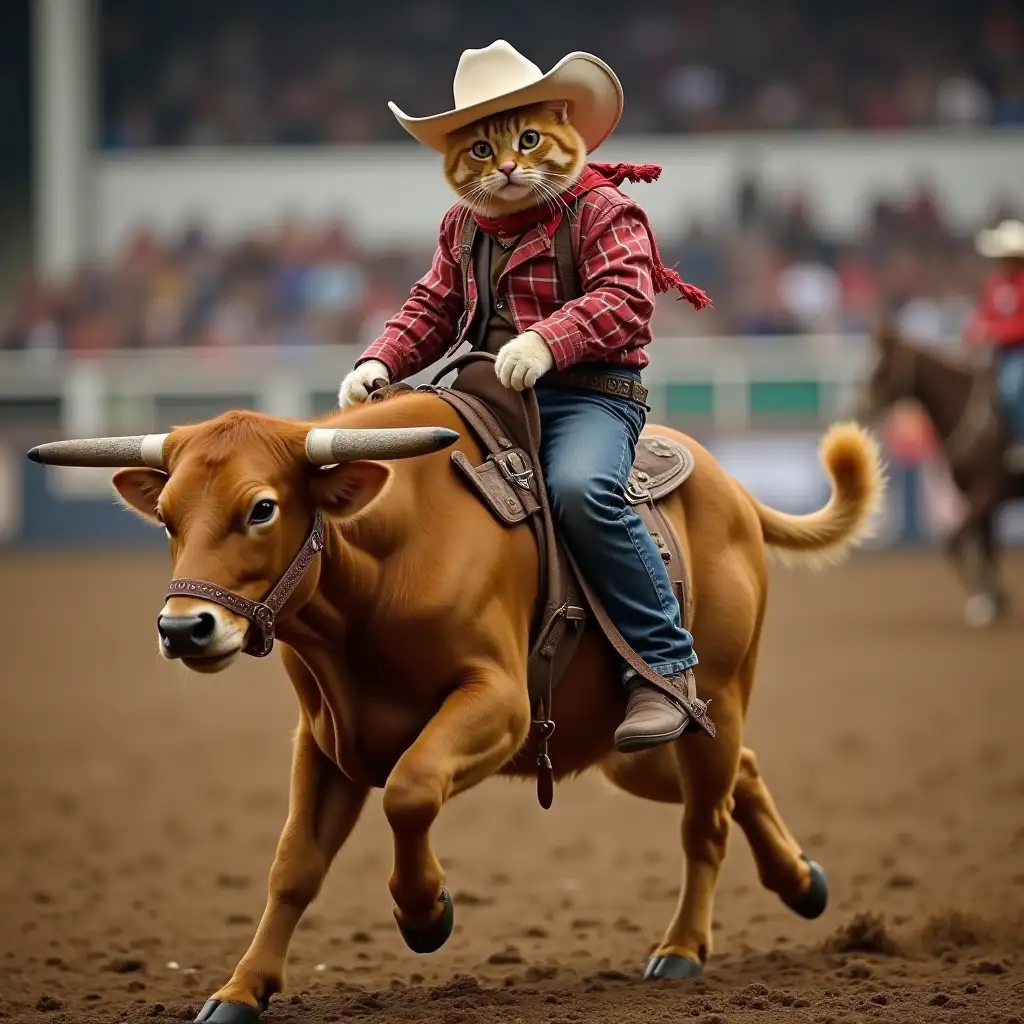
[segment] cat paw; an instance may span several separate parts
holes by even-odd
[[[504,345],[497,355],[495,367],[496,373],[503,386],[520,391],[534,386],[537,380],[555,366],[555,360],[547,343],[537,332],[527,331]]]
[[[345,408],[365,402],[373,390],[386,385],[390,382],[390,375],[387,367],[379,361],[371,359],[362,363],[347,375],[341,383],[338,394],[338,407]]]

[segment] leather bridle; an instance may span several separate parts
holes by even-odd
[[[253,601],[209,582],[190,578],[173,578],[168,585],[166,597],[189,597],[213,602],[248,620],[249,626],[243,651],[255,657],[266,657],[274,646],[276,617],[299,584],[315,558],[324,548],[324,525],[322,511],[317,510],[312,527],[304,543],[286,571],[263,601]]]

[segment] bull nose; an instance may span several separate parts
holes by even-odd
[[[159,636],[164,650],[173,657],[201,656],[214,637],[216,622],[213,615],[207,612],[198,614],[177,616],[159,615],[157,623]]]

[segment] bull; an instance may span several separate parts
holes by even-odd
[[[496,774],[531,776],[531,708],[526,685],[528,639],[538,588],[538,548],[528,527],[504,528],[452,470],[449,447],[479,465],[482,449],[449,404],[430,393],[413,392],[330,416],[314,425],[238,411],[161,435],[54,442],[31,450],[30,459],[49,464],[121,467],[112,482],[124,505],[166,530],[175,577],[157,619],[159,653],[199,673],[220,673],[244,653],[265,655],[275,642],[298,699],[288,814],[270,871],[266,907],[251,944],[230,978],[203,1007],[197,1021],[253,1022],[284,987],[286,957],[292,934],[358,819],[371,788],[383,788],[383,810],[393,834],[393,865],[388,883],[398,929],[413,951],[436,951],[452,932],[454,907],[430,832],[446,801]],[[763,885],[802,917],[815,917],[825,909],[828,890],[823,869],[807,858],[781,818],[751,750],[741,742],[753,686],[767,595],[766,549],[805,565],[835,560],[867,535],[885,483],[872,437],[855,425],[836,425],[824,436],[820,453],[833,493],[824,509],[802,517],[781,513],[757,501],[697,443],[662,427],[647,430],[685,443],[695,456],[692,476],[661,505],[681,541],[690,572],[693,629],[701,644],[700,687],[714,709],[717,737],[694,731],[665,746],[629,755],[616,753],[611,740],[625,702],[611,646],[590,622],[555,695],[558,726],[549,748],[558,778],[596,767],[616,786],[641,798],[683,806],[682,843],[685,867],[679,903],[647,967],[646,977],[693,977],[711,955],[713,900],[732,820],[746,833]]]

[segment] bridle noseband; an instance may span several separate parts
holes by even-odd
[[[315,558],[324,549],[324,527],[322,511],[317,510],[312,527],[304,543],[284,574],[262,602],[253,601],[206,581],[188,578],[171,579],[165,597],[189,597],[211,601],[247,619],[249,623],[244,652],[255,657],[266,657],[274,646],[276,616],[297,587]]]

